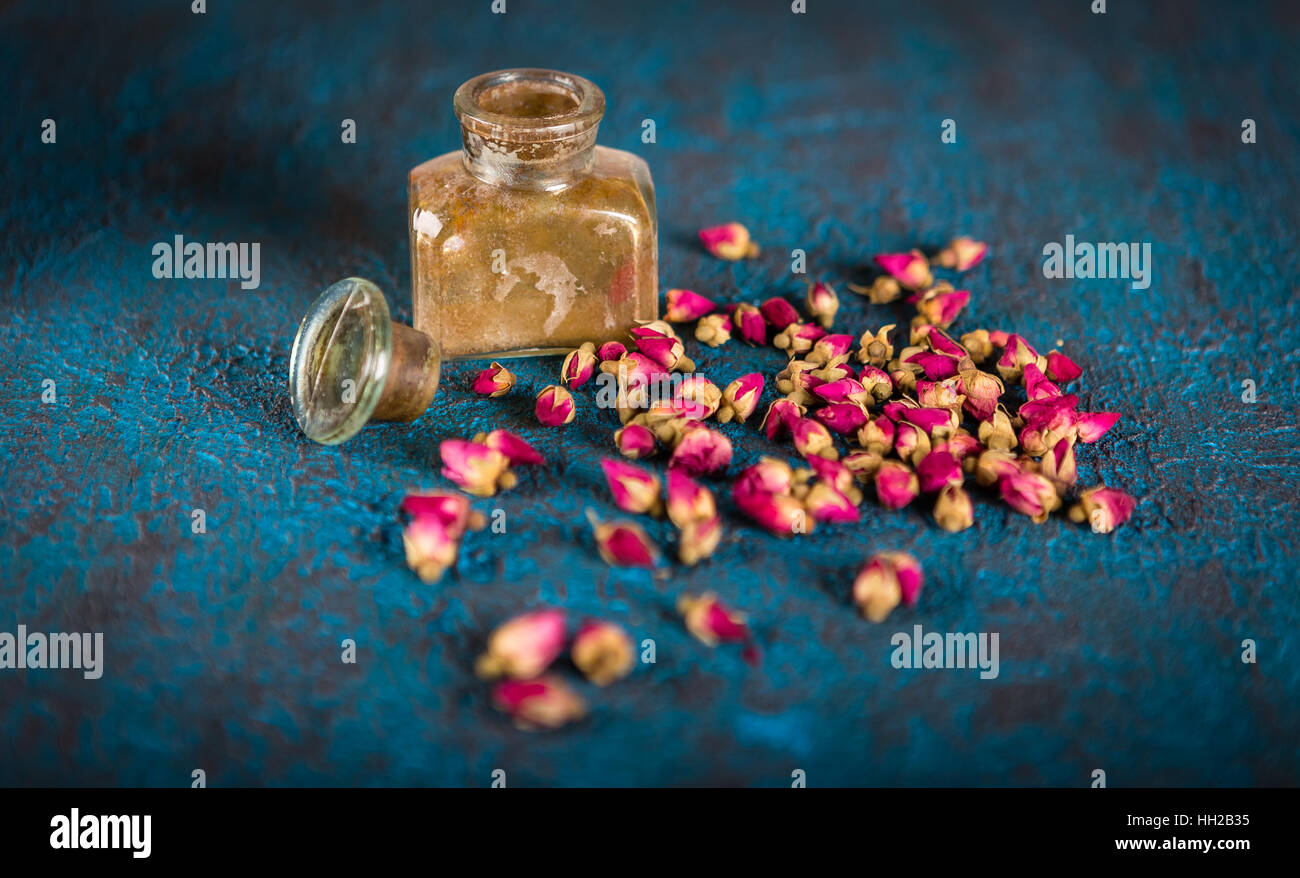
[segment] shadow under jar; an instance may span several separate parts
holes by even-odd
[[[463,149],[427,161],[410,171],[409,195],[414,327],[435,340],[446,360],[565,353],[587,341],[623,340],[635,323],[658,318],[656,213],[653,185],[646,162],[630,153],[596,145],[597,128],[604,112],[604,93],[587,79],[551,70],[519,69],[483,74],[461,85],[453,101],[462,131]]]

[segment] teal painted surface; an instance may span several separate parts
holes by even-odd
[[[0,630],[103,631],[107,654],[102,680],[62,671],[0,671],[0,783],[188,785],[196,767],[214,784],[486,784],[503,767],[512,784],[788,784],[795,768],[812,784],[1086,784],[1100,767],[1113,785],[1300,783],[1297,563],[1300,128],[1296,71],[1300,22],[1293,4],[1126,3],[1093,17],[1084,3],[810,4],[804,17],[784,3],[623,7],[512,2],[504,17],[479,4],[297,4],[215,3],[200,17],[180,3],[10,4],[0,13],[5,126],[0,215]],[[476,364],[451,365],[434,407],[414,425],[374,427],[343,448],[314,447],[295,430],[285,389],[291,333],[316,291],[348,273],[373,278],[410,320],[405,171],[458,143],[450,94],[472,74],[522,64],[566,68],[596,80],[610,101],[600,142],[644,155],[659,187],[662,282],[733,302],[799,292],[786,255],[797,246],[846,301],[837,326],[854,333],[906,315],[846,292],[873,254],[972,233],[992,242],[992,257],[966,277],[974,302],[957,326],[1016,330],[1041,347],[1060,339],[1082,365],[1081,408],[1122,412],[1121,423],[1080,457],[1086,483],[1102,479],[1142,498],[1132,523],[1107,538],[1055,518],[1038,527],[988,497],[977,500],[975,529],[957,536],[937,531],[923,506],[892,514],[867,501],[863,524],[827,527],[803,544],[763,536],[726,505],[724,543],[711,563],[661,576],[608,569],[595,554],[584,512],[615,513],[598,471],[616,421],[581,392],[579,421],[555,432],[535,424],[530,398],[557,374],[558,360],[519,362],[516,393],[494,402],[467,393]],[[539,604],[612,619],[657,642],[658,662],[592,698],[592,717],[557,734],[525,736],[495,714],[471,666],[491,627]],[[426,588],[404,568],[396,506],[407,489],[445,486],[432,461],[438,440],[497,426],[518,430],[553,461],[478,509],[506,511],[508,534],[470,534],[455,573]],[[928,631],[999,631],[1002,674],[891,669],[890,635],[919,623]],[[1081,240],[1151,242],[1154,284],[1043,279],[1040,250],[1070,233]],[[847,595],[856,566],[879,549],[912,550],[927,569],[922,603],[874,627],[857,618]],[[155,280],[150,247],[180,234],[190,241],[260,241],[262,283]],[[677,594],[710,588],[751,615],[765,659],[758,668],[692,641],[672,611]],[[740,218],[766,248],[758,261],[723,265],[698,250],[696,228]],[[687,349],[720,385],[750,370],[774,374],[785,357],[736,344],[712,351],[690,342]],[[766,442],[753,424],[723,427],[738,451],[732,470],[791,448]],[[341,119],[357,120],[358,143],[340,144]],[[338,661],[344,637],[358,642],[357,665]],[[189,533],[193,508],[206,510],[208,534]],[[940,143],[941,119],[957,121],[958,143]],[[1240,143],[1244,117],[1257,120],[1258,144]],[[43,118],[57,120],[57,145],[40,143]],[[1241,664],[1242,640],[1257,641],[1259,664]],[[642,119],[655,119],[658,143],[641,144]],[[1241,403],[1241,380],[1257,382],[1259,402]],[[48,377],[59,402],[39,402]]]

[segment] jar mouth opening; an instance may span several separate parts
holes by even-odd
[[[545,69],[510,69],[483,74],[463,83],[455,93],[454,108],[462,127],[486,139],[517,143],[533,143],[568,139],[583,134],[596,126],[603,116],[605,104],[603,92],[592,82],[576,75]]]

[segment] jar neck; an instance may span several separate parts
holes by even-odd
[[[461,125],[465,168],[474,176],[492,185],[552,191],[568,187],[591,171],[595,162],[596,132],[604,111],[604,97],[599,88],[586,79],[558,71],[538,69],[513,69],[484,74],[464,83],[456,92],[454,106]]]

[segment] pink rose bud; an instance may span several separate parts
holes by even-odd
[[[910,554],[899,552],[881,552],[872,556],[857,574],[853,586],[853,599],[863,614],[869,621],[876,623],[883,622],[900,603],[911,606],[917,602],[923,583],[923,574],[920,564]]]
[[[900,459],[914,465],[933,448],[928,434],[919,428],[909,423],[899,422],[896,428],[894,450]]]
[[[960,463],[955,456],[945,450],[932,450],[929,454],[925,455],[917,465],[916,471],[920,490],[926,493],[933,493],[950,484],[961,485],[964,478]]]
[[[692,566],[712,556],[720,542],[721,534],[721,517],[716,515],[708,519],[690,522],[680,531],[679,552],[679,559],[685,566]]]
[[[746,468],[737,479],[733,492],[768,494],[789,494],[793,486],[793,470],[789,464],[776,458],[764,457],[758,463]]]
[[[859,380],[852,378],[844,378],[813,387],[813,392],[823,400],[829,403],[852,403],[863,407],[875,400]]]
[[[846,334],[830,334],[817,339],[807,357],[809,361],[815,364],[822,365],[846,356],[851,352],[854,342],[854,336]]]
[[[621,626],[606,621],[589,621],[582,625],[575,636],[570,651],[574,665],[594,684],[604,687],[628,675],[634,667],[635,653],[632,640]]]
[[[575,404],[571,393],[565,388],[555,385],[548,385],[537,396],[535,408],[535,413],[539,422],[546,426],[554,427],[564,425],[573,421],[575,414]]]
[[[442,441],[439,447],[442,464],[442,474],[469,493],[478,496],[492,496],[499,489],[508,489],[515,483],[513,474],[509,472],[507,457],[499,451],[480,444],[458,439],[451,439]]]
[[[972,502],[969,495],[960,484],[947,484],[939,491],[934,508],[934,517],[936,522],[943,530],[954,533],[962,531],[972,526],[974,522]]]
[[[485,524],[482,516],[471,509],[468,499],[462,494],[449,491],[433,491],[423,494],[413,494],[405,496],[400,505],[401,511],[413,519],[432,518],[444,528],[451,539],[456,540],[460,539],[468,529],[481,529]]]
[[[655,567],[659,561],[659,551],[643,528],[634,521],[598,522],[590,512],[588,518],[591,523],[598,550],[603,560],[611,566],[638,567]]]
[[[504,676],[520,679],[535,677],[547,669],[563,650],[566,639],[565,611],[558,609],[541,609],[514,617],[500,626],[489,636],[487,650],[476,662],[476,674],[486,679]]]
[[[847,402],[829,404],[820,409],[814,411],[813,415],[831,430],[842,435],[854,434],[869,421],[869,416],[864,406],[856,403]]]
[[[718,422],[727,423],[734,419],[743,424],[755,411],[765,383],[764,377],[759,373],[749,373],[731,382],[723,392],[721,402],[717,412]]]
[[[812,532],[814,520],[808,514],[801,502],[789,494],[766,493],[755,489],[752,482],[738,482],[733,491],[733,498],[740,510],[762,527],[778,537]]]
[[[792,323],[773,337],[773,344],[777,349],[785,351],[791,357],[809,352],[812,348],[815,342],[825,335],[825,331],[815,324],[809,323]]]
[[[653,454],[656,448],[655,434],[647,427],[641,424],[629,424],[615,432],[614,441],[621,454],[628,458],[637,459],[647,457]]]
[[[1003,500],[1015,510],[1031,517],[1032,522],[1039,523],[1045,522],[1050,513],[1060,505],[1060,500],[1055,487],[1049,479],[1038,473],[1022,472],[1006,476],[998,483]]]
[[[1136,506],[1136,498],[1123,491],[1100,485],[1082,492],[1080,496],[1080,503],[1070,509],[1069,517],[1077,523],[1088,522],[1095,533],[1109,533],[1129,520]]]
[[[858,443],[864,450],[884,455],[893,449],[896,433],[896,427],[893,421],[882,415],[864,424],[858,431]]]
[[[494,705],[512,718],[518,727],[529,731],[555,729],[582,718],[586,712],[585,702],[562,680],[552,675],[530,680],[501,680],[494,686],[492,697]]]
[[[732,314],[732,322],[741,339],[752,345],[765,345],[767,340],[767,323],[761,311],[751,304],[737,304]]]
[[[951,409],[926,407],[903,408],[900,416],[901,420],[916,426],[928,434],[934,434],[936,430],[945,428],[954,429],[958,426],[958,419]]]
[[[601,363],[610,362],[616,362],[622,358],[627,352],[627,348],[622,342],[616,341],[608,341],[601,345],[597,352],[597,357]]]
[[[638,514],[657,514],[662,508],[660,479],[648,470],[626,461],[614,458],[604,458],[600,463],[616,505],[623,511]]]
[[[900,285],[908,289],[917,290],[931,286],[933,278],[928,261],[921,251],[915,249],[907,253],[880,254],[874,255],[874,261],[886,272],[898,281]]]
[[[716,502],[711,491],[679,469],[669,469],[667,475],[667,510],[670,521],[679,529],[684,529],[687,525],[711,519],[717,515]]]
[[[810,516],[818,522],[833,523],[848,523],[860,521],[860,514],[858,508],[846,495],[828,483],[819,481],[811,487],[803,502]]]
[[[981,453],[976,461],[975,474],[977,483],[984,487],[990,487],[998,484],[1005,478],[1023,472],[1020,463],[1015,456],[1006,451],[988,450]]]
[[[729,341],[733,330],[732,318],[725,314],[710,314],[699,319],[695,331],[695,338],[702,343],[712,347],[718,347]]]
[[[677,323],[694,321],[712,312],[716,306],[711,300],[690,290],[680,289],[670,289],[665,293],[666,303],[664,318],[667,322]]]
[[[698,424],[694,424],[683,432],[671,456],[668,464],[670,468],[679,468],[689,475],[693,476],[704,475],[724,470],[730,463],[733,451],[731,442],[727,437]]]
[[[976,456],[984,449],[975,437],[965,432],[960,432],[955,434],[950,438],[935,445],[934,449],[946,451],[951,454],[960,462],[969,457]]]
[[[716,412],[722,402],[722,393],[712,381],[701,375],[691,375],[681,380],[675,391],[672,406],[674,413],[691,420],[704,420]]]
[[[792,428],[793,424],[804,416],[807,409],[790,399],[777,399],[770,405],[761,426],[769,440],[774,441]]]
[[[987,421],[992,418],[997,409],[1004,387],[1000,379],[989,373],[974,369],[968,369],[960,373],[959,378],[963,392],[966,397],[962,408],[978,420]]]
[[[815,420],[804,417],[793,421],[790,426],[793,440],[796,448],[803,457],[820,456],[838,458],[838,453],[835,448],[832,436],[826,426]]]
[[[1074,361],[1064,354],[1058,351],[1052,351],[1046,357],[1047,362],[1046,371],[1048,377],[1057,382],[1067,383],[1076,379],[1081,376],[1082,370]]]
[[[806,296],[806,307],[810,316],[816,320],[824,329],[828,330],[832,327],[835,315],[840,306],[839,299],[833,288],[829,285],[819,281],[809,286]]]
[[[544,457],[531,445],[515,433],[502,429],[496,429],[480,438],[476,437],[476,441],[503,454],[511,466],[520,465],[541,465],[545,463]]]
[[[1058,492],[1077,483],[1077,469],[1075,455],[1072,441],[1068,438],[1062,438],[1055,445],[1041,460],[1041,473],[1055,484],[1058,488]]]
[[[929,351],[921,350],[907,355],[903,362],[920,367],[928,379],[935,381],[941,381],[958,374],[960,361],[950,356]]]
[[[561,382],[571,387],[578,387],[590,380],[596,368],[597,360],[594,344],[587,342],[568,354],[563,362],[561,370]]]
[[[1019,381],[1022,377],[1025,365],[1032,362],[1045,369],[1046,362],[1028,342],[1021,337],[1013,334],[1007,337],[1003,352],[996,364],[999,373],[1004,381],[1011,382]]]
[[[953,323],[970,301],[970,293],[966,290],[947,290],[939,292],[929,292],[922,296],[916,304],[918,313],[931,324],[945,328]]]
[[[634,328],[631,333],[640,352],[647,356],[665,370],[693,371],[695,362],[685,356],[683,343],[679,338],[668,332],[664,332],[650,325]]]
[[[697,597],[684,595],[678,600],[677,605],[689,632],[707,646],[714,647],[722,643],[747,643],[750,638],[750,632],[744,614],[733,611],[721,603],[711,591]]]
[[[704,228],[699,231],[699,237],[707,251],[715,257],[733,261],[757,256],[759,251],[758,245],[753,242],[746,227],[738,222],[731,222],[719,226]]]
[[[877,470],[874,477],[874,482],[879,500],[886,508],[900,509],[906,506],[916,498],[919,492],[919,481],[915,472],[905,464],[899,461],[885,460]]]
[[[947,409],[951,411],[955,411],[961,408],[965,399],[964,395],[960,392],[960,378],[956,376],[940,382],[933,382],[919,378],[916,386],[917,400],[922,407]]]
[[[475,393],[494,398],[504,396],[516,384],[516,376],[500,364],[494,361],[488,368],[478,373],[473,383],[473,389]]]
[[[1075,426],[1079,441],[1088,444],[1098,441],[1120,418],[1120,414],[1111,412],[1085,413],[1080,412],[1075,416]]]
[[[458,537],[454,536],[437,516],[421,516],[409,521],[403,532],[403,542],[408,566],[427,584],[433,584],[441,578],[446,569],[455,563],[459,546]]]
[[[983,242],[977,241],[965,235],[954,239],[936,255],[936,260],[940,266],[962,272],[969,270],[983,260],[987,251],[987,245]]]
[[[789,326],[800,321],[800,315],[793,305],[787,300],[779,297],[773,297],[762,303],[759,308],[760,312],[768,324],[778,331],[783,330]]]
[[[1023,378],[1027,399],[1031,402],[1047,400],[1062,396],[1062,391],[1046,377],[1036,364],[1031,362],[1024,366]]]

